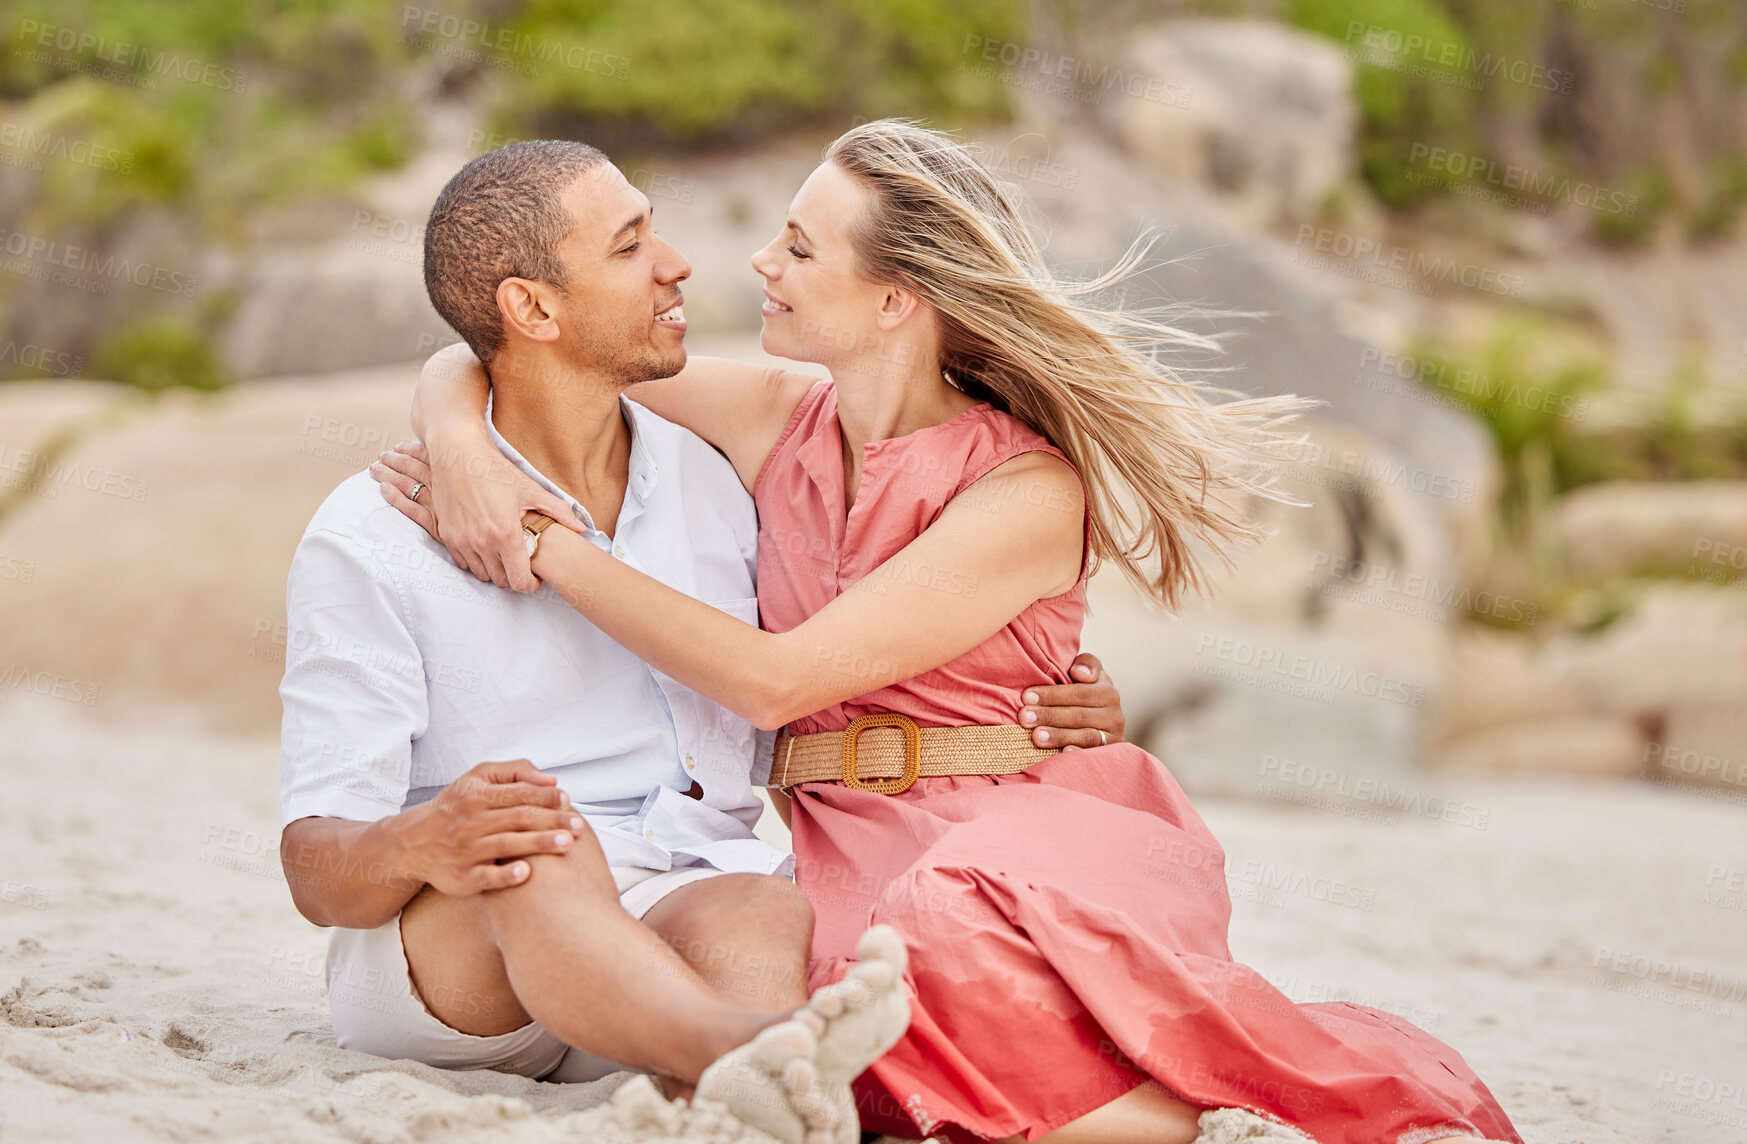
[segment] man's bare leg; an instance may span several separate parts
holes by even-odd
[[[709,1063],[783,1018],[781,1012],[751,1008],[724,1000],[660,935],[628,914],[619,903],[617,887],[593,833],[585,830],[567,854],[530,857],[531,875],[522,885],[470,897],[451,897],[427,890],[408,904],[401,917],[401,933],[415,987],[435,1017],[461,1032],[483,1037],[508,1032],[533,1020],[568,1045],[623,1064],[695,1082]]]
[[[812,940],[813,914],[805,895],[788,879],[758,874],[725,874],[686,884],[657,902],[642,919],[724,999],[752,1009],[790,1013],[807,1001],[807,969]]]
[[[758,874],[724,874],[683,885],[652,906],[642,920],[676,951],[722,1000],[748,1008],[787,1015],[807,1002],[807,964],[811,946],[813,914],[805,895],[788,879]],[[670,1099],[691,1097],[694,1085],[676,1078],[661,1077],[660,1088]]]

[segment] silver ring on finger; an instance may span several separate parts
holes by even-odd
[[[1099,744],[1102,746],[1108,744],[1108,738],[1107,733],[1101,729],[1099,731],[1101,743]]]
[[[426,486],[423,482],[415,482],[409,494],[409,498],[412,502],[417,503],[419,497]]]

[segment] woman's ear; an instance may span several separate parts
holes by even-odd
[[[877,315],[877,323],[882,330],[894,329],[902,325],[922,307],[921,297],[904,286],[889,286],[883,292]]]
[[[546,302],[547,283],[519,278],[507,278],[499,283],[496,299],[507,330],[513,330],[530,341],[556,341],[559,335],[558,324]]]

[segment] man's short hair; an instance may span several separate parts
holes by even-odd
[[[425,231],[424,270],[427,293],[436,311],[464,339],[482,362],[491,362],[506,339],[495,294],[501,281],[513,277],[544,281],[563,291],[568,282],[556,247],[575,225],[560,198],[578,176],[608,161],[600,150],[579,142],[560,140],[518,142],[475,158],[451,179],[436,200]]]

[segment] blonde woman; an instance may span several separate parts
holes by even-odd
[[[789,789],[798,883],[816,908],[813,982],[837,980],[869,924],[890,922],[909,942],[913,1019],[907,1035],[856,1082],[863,1125],[906,1136],[1162,1144],[1195,1140],[1202,1111],[1233,1106],[1294,1127],[1324,1144],[1518,1139],[1502,1109],[1456,1053],[1405,1021],[1357,1005],[1296,1005],[1230,956],[1223,852],[1170,774],[1154,757],[1124,742],[1064,753],[1034,748],[1013,696],[1038,677],[1066,682],[1081,632],[1086,574],[1108,560],[1164,608],[1198,585],[1201,556],[1256,531],[1235,508],[1247,495],[1271,495],[1265,464],[1291,400],[1212,402],[1148,352],[1179,334],[1146,319],[1098,311],[1046,269],[1006,191],[963,145],[907,122],[881,120],[842,135],[796,195],[782,233],[752,259],[766,286],[762,346],[773,355],[825,365],[829,381],[710,359],[633,389],[637,401],[707,438],[732,461],[759,508],[759,627],[673,591],[563,528],[542,532],[532,570],[598,627],[660,670],[765,728],[781,728],[771,784]],[[433,481],[446,492],[444,534],[512,535],[520,512],[515,494],[468,475],[491,450],[482,433],[486,373],[438,366],[422,380],[418,405],[436,471],[404,454],[383,470],[384,495],[434,533],[436,518],[401,486]]]

